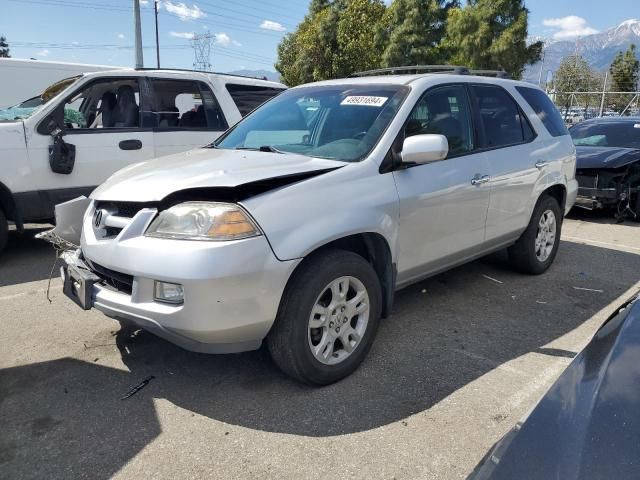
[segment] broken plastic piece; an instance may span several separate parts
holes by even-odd
[[[148,377],[135,386],[130,389],[122,398],[121,396],[121,400],[124,400],[129,398],[137,393],[147,385],[151,380],[155,378],[153,375]]]

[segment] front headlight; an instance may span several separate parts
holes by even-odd
[[[210,202],[184,202],[161,212],[151,224],[145,234],[147,236],[175,239],[223,241],[242,239],[260,235],[259,229],[240,206],[234,204]]]

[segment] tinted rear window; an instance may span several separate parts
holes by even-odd
[[[568,131],[557,109],[546,94],[540,90],[532,88],[522,87],[516,87],[516,90],[520,93],[535,112],[551,135],[555,137],[564,135],[568,135]]]
[[[514,99],[501,87],[489,85],[474,85],[473,88],[484,131],[486,147],[491,148],[504,147],[524,143],[532,140],[535,135]]]
[[[243,117],[263,103],[283,91],[283,89],[250,85],[234,84],[227,84],[226,87],[238,109]]]

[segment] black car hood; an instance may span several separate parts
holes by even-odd
[[[551,479],[575,480],[580,479],[607,479],[628,480],[640,478],[640,295],[602,326],[585,349],[577,356],[535,408],[525,422],[511,431],[492,450],[469,478],[474,480]]]
[[[616,168],[640,161],[640,149],[616,147],[606,147],[576,146],[577,162],[576,166],[578,170],[583,169],[589,169]]]

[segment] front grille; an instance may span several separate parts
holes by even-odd
[[[579,187],[586,188],[596,188],[597,186],[597,182],[598,178],[597,176],[585,175],[579,175],[579,174],[575,176],[579,186]]]
[[[109,269],[93,262],[89,262],[93,272],[104,281],[106,285],[120,292],[130,295],[132,294],[133,280],[133,276],[112,270]]]
[[[104,209],[117,216],[129,218],[133,218],[138,212],[144,208],[152,208],[156,205],[148,202],[125,202],[103,201],[98,201],[95,206],[96,210],[100,209]]]

